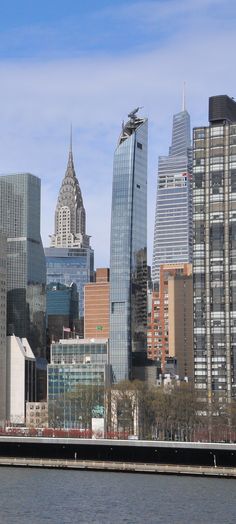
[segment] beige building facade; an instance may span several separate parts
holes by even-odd
[[[84,334],[85,338],[110,338],[110,291],[109,272],[109,268],[98,268],[96,271],[95,282],[86,284],[84,288]]]

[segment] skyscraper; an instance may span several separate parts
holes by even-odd
[[[160,264],[187,262],[192,262],[192,157],[190,133],[190,118],[189,114],[186,110],[184,100],[183,103],[183,110],[179,113],[175,114],[173,118],[172,141],[168,156],[160,156],[158,163],[157,197],[156,202],[153,257],[152,274],[152,278],[155,283],[159,283]]]
[[[129,114],[129,121],[123,125],[114,157],[113,178],[111,229],[110,276],[110,301],[111,307],[110,316],[110,340],[111,362],[115,382],[134,377],[135,368],[146,354],[147,293],[147,145],[148,123],[147,118],[139,118],[136,110]]]
[[[209,127],[195,127],[193,137],[193,221],[194,231],[193,272],[194,318],[194,339],[195,385],[210,402],[215,400],[220,401],[229,400],[236,394],[236,102],[224,94],[223,96],[214,96],[209,99]]]
[[[47,268],[47,284],[58,282],[62,284],[69,285],[73,282],[77,285],[77,289],[79,294],[79,317],[83,318],[84,285],[93,280],[94,266],[94,253],[90,246],[90,238],[86,233],[86,214],[83,202],[82,195],[78,180],[76,176],[74,165],[72,149],[72,138],[71,136],[68,162],[66,172],[59,193],[55,214],[55,231],[51,238],[51,247],[45,249]]]
[[[6,335],[6,320],[7,298],[7,242],[6,237],[1,231],[0,236],[0,426],[3,426],[5,424],[6,416],[6,346],[7,342]]]
[[[40,179],[30,173],[0,176],[0,221],[2,229],[7,238],[7,333],[22,338],[27,338],[36,358],[45,357],[46,351],[46,334],[45,317],[46,301],[45,294],[46,272],[45,260],[40,233]]]
[[[89,247],[89,241],[90,237],[86,234],[86,214],[83,202],[82,195],[78,180],[75,173],[72,149],[72,136],[71,134],[69,156],[66,172],[60,189],[55,214],[55,232],[51,237],[51,247],[74,247],[85,248]]]

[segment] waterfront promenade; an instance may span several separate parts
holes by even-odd
[[[236,445],[232,443],[203,443],[163,441],[140,441],[97,439],[48,438],[38,437],[6,437],[0,436],[0,466],[7,466],[52,468],[130,472],[185,475],[218,476],[236,478]]]
[[[57,469],[82,470],[101,471],[135,473],[140,473],[169,475],[213,477],[230,478],[236,478],[236,468],[224,467],[212,467],[175,465],[171,464],[162,465],[158,464],[153,464],[122,462],[78,460],[34,459],[35,458],[0,457],[0,467],[23,467]]]

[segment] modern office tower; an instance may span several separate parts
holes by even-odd
[[[135,377],[135,368],[143,364],[146,354],[147,306],[147,145],[148,123],[147,118],[139,118],[136,110],[128,115],[129,119],[122,129],[114,157],[112,203],[111,230],[110,277],[110,339],[111,361],[113,372],[114,382]]]
[[[52,283],[47,285],[46,290],[46,305],[47,333],[50,342],[59,340],[64,337],[64,332],[66,333],[70,332],[75,334],[78,330],[78,296],[76,284],[73,283],[69,286],[58,283]]]
[[[194,330],[195,384],[199,391],[205,394],[209,401],[230,399],[235,396],[236,382],[236,102],[224,94],[223,96],[214,96],[209,99],[209,126],[204,126],[193,129],[193,215],[194,239],[193,250]]]
[[[192,275],[181,275],[178,274],[169,276],[168,283],[168,314],[169,330],[168,334],[169,342],[169,357],[174,357],[177,361],[177,374],[181,380],[186,379],[193,381],[194,375],[193,335],[193,280]]]
[[[41,359],[45,357],[46,349],[46,326],[45,321],[46,299],[45,289],[46,279],[46,271],[45,260],[40,233],[40,179],[30,173],[0,176],[0,219],[1,227],[7,238],[7,334],[27,338],[35,356],[42,363]]]
[[[6,321],[7,299],[7,243],[6,236],[2,233],[0,233],[0,426],[4,426],[6,418]]]
[[[92,429],[92,418],[96,416],[104,418],[106,388],[110,385],[111,372],[109,360],[109,348],[107,339],[65,339],[51,345],[51,362],[48,366],[48,399],[49,425],[55,425],[59,427],[88,429]]]
[[[26,338],[21,339],[13,335],[7,337],[7,401],[7,411],[6,418],[9,423],[18,424],[25,424],[26,406],[26,402],[33,402],[36,398],[36,368],[35,357]]]
[[[160,264],[175,263],[181,262],[186,263],[192,261],[192,155],[190,133],[190,117],[183,104],[183,110],[173,116],[172,144],[169,150],[169,156],[159,156],[158,167],[157,192],[154,233],[153,261],[152,268],[152,279],[157,286],[159,282]]]
[[[90,238],[86,233],[86,215],[80,187],[75,173],[72,150],[72,145],[70,144],[69,158],[66,171],[59,194],[55,214],[55,232],[51,237],[51,247],[45,249],[47,269],[47,283],[58,282],[62,284],[69,285],[73,282],[77,285],[77,289],[79,294],[79,315],[82,320],[84,312],[84,285],[88,282],[93,281],[94,271],[94,253],[89,244]]]
[[[65,285],[70,286],[72,282],[76,284],[79,297],[79,318],[83,318],[84,314],[84,287],[86,283],[94,281],[94,251],[89,247],[87,248],[45,248],[46,263],[47,269],[47,284],[54,282],[58,282]]]
[[[97,268],[95,275],[95,282],[86,284],[84,288],[84,332],[85,338],[110,338],[110,293],[109,270],[108,268]]]

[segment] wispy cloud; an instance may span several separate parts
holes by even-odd
[[[208,96],[215,94],[235,95],[236,72],[232,67],[232,57],[228,50],[235,48],[235,33],[230,21],[216,34],[215,23],[209,24],[208,30],[202,39],[195,19],[188,27],[188,34],[178,31],[163,45],[147,49],[144,41],[142,49],[137,52],[132,47],[120,56],[107,53],[46,61],[26,60],[22,61],[6,60],[0,62],[1,129],[0,152],[0,172],[31,171],[42,178],[42,226],[44,242],[48,245],[48,234],[52,233],[56,200],[67,161],[70,121],[74,127],[74,153],[76,168],[82,191],[87,212],[87,230],[92,236],[92,244],[95,249],[96,265],[109,264],[110,212],[113,156],[122,120],[133,106],[143,105],[150,122],[149,159],[149,260],[151,260],[156,179],[156,170],[158,155],[167,153],[171,137],[172,114],[180,110],[183,79],[187,82],[187,103],[194,125],[207,123],[207,110]],[[167,2],[154,2],[163,8],[162,18],[168,17],[167,8],[168,4],[180,10],[182,2]],[[191,13],[195,14],[193,2],[183,2],[191,6]],[[214,1],[201,1],[195,3],[209,5]],[[215,9],[220,2],[214,0]],[[145,1],[142,6],[154,3]]]
[[[54,17],[36,20],[18,25],[7,26],[0,31],[0,57],[21,58],[65,58],[104,52],[108,54],[125,54],[131,50],[152,49],[163,45],[171,39],[184,32],[187,37],[195,27],[202,31],[206,31],[214,24],[219,25],[223,21],[233,25],[233,20],[236,13],[236,6],[232,0],[170,0],[162,0],[132,1],[112,3],[104,8],[103,3],[95,2],[95,8],[79,10],[78,3],[74,4],[72,12],[68,9],[62,17],[59,9],[55,9]]]

